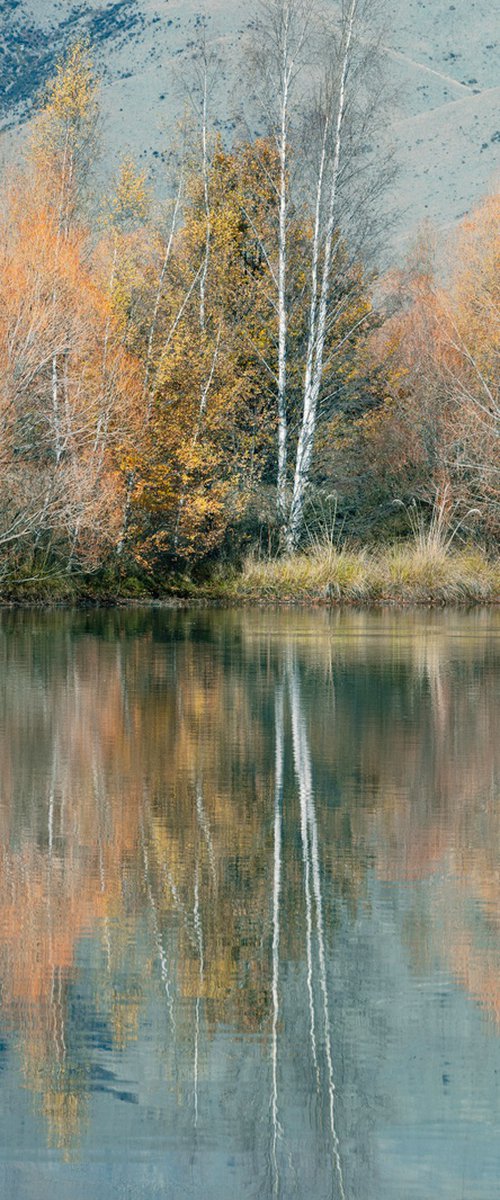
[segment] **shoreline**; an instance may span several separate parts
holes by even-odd
[[[118,610],[149,609],[169,609],[173,611],[187,609],[215,609],[248,608],[330,610],[423,610],[427,609],[440,610],[448,609],[466,611],[472,609],[486,608],[493,609],[500,607],[500,594],[492,597],[465,597],[461,599],[443,598],[434,596],[420,597],[390,597],[369,599],[309,597],[275,597],[230,593],[223,595],[206,594],[179,596],[142,597],[98,596],[92,599],[77,596],[64,599],[37,598],[27,599],[5,599],[0,596],[0,612],[23,611],[90,611],[98,609]]]
[[[105,608],[163,607],[167,608],[252,606],[326,608],[454,608],[493,607],[500,605],[500,559],[473,545],[457,549],[437,544],[402,543],[394,545],[355,549],[321,546],[309,551],[272,559],[249,557],[240,569],[215,567],[212,576],[197,582],[185,575],[160,576],[114,575],[112,571],[69,576],[55,574],[18,580],[5,580],[3,594],[0,588],[0,607],[5,610],[31,608]]]

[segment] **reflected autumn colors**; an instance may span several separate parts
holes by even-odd
[[[83,1177],[93,1180],[94,1196],[234,1196],[428,1200],[431,1177],[440,1197],[494,1199],[498,1174],[498,1082],[500,1075],[500,738],[500,613],[426,614],[157,610],[3,614],[0,627],[1,687],[0,926],[2,1108],[0,1173],[7,1198],[83,1197]],[[20,1160],[37,1160],[37,1184]]]

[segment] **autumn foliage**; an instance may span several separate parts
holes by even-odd
[[[49,85],[29,138],[23,168],[3,182],[0,217],[0,418],[2,423],[0,509],[1,574],[5,580],[93,572],[112,565],[117,575],[137,571],[155,575],[238,554],[254,543],[280,547],[277,513],[277,321],[276,300],[279,157],[271,139],[260,138],[228,148],[205,128],[202,153],[196,132],[170,185],[171,200],[159,206],[135,164],[125,159],[109,195],[99,198],[91,173],[97,151],[98,93],[89,47],[76,44]],[[463,224],[447,254],[453,269],[434,267],[429,239],[422,241],[405,268],[378,284],[376,305],[368,275],[336,232],[323,374],[302,536],[310,534],[325,496],[334,497],[339,522],[350,537],[392,536],[407,532],[406,509],[417,502],[425,513],[445,497],[449,520],[494,543],[500,528],[498,453],[499,422],[498,365],[499,198],[491,195]],[[308,269],[313,233],[312,214],[303,200],[289,208],[287,264],[287,387],[290,490],[293,458],[299,435],[309,310]]]
[[[350,456],[357,459],[356,475],[364,471],[365,494],[386,504],[397,497],[407,505],[418,501],[429,512],[443,503],[448,511],[448,528],[455,523],[496,543],[500,530],[500,480],[498,472],[500,423],[499,363],[500,345],[500,195],[489,196],[463,224],[445,248],[450,260],[433,265],[439,251],[432,244],[429,232],[416,248],[405,272],[387,282],[386,306],[395,308],[372,342],[375,358],[384,364],[386,395],[383,402],[347,433],[351,437]]]

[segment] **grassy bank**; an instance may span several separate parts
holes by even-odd
[[[202,583],[184,575],[156,577],[152,574],[130,575],[111,568],[88,574],[58,572],[5,577],[0,583],[0,605],[45,606],[84,606],[158,602],[262,602],[326,604],[483,604],[500,603],[500,558],[489,556],[479,548],[458,549],[414,543],[371,549],[319,547],[295,555],[265,559],[249,556],[240,572],[221,569]]]
[[[221,591],[230,599],[269,600],[284,602],[365,603],[437,604],[484,603],[500,602],[500,559],[488,558],[482,550],[475,548],[458,549],[412,544],[405,544],[373,550],[355,550],[318,547],[311,551],[288,557],[265,560],[249,557],[241,573],[222,584]]]

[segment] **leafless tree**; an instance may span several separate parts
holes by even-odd
[[[378,202],[387,176],[387,163],[375,165],[374,149],[382,107],[380,35],[373,27],[374,4],[364,0],[344,0],[327,20],[313,0],[262,0],[257,21],[253,67],[257,81],[254,94],[265,130],[274,139],[280,164],[276,201],[278,212],[276,246],[264,248],[276,290],[277,355],[276,381],[278,428],[277,508],[288,550],[300,541],[323,385],[334,356],[357,331],[357,322],[335,342],[335,327],[340,315],[336,285],[340,269],[345,272],[350,255],[339,261],[341,237],[347,240],[353,254],[360,255],[373,235]],[[290,458],[289,335],[292,308],[297,301],[290,288],[290,212],[298,207],[309,212],[312,230],[305,269],[306,327],[299,420],[291,496],[287,486],[287,464]]]

